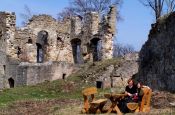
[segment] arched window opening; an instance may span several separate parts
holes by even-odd
[[[84,63],[81,50],[81,40],[77,38],[72,40],[71,39],[72,49],[73,53],[74,63],[79,64],[80,64]]]
[[[93,38],[91,41],[91,46],[93,58],[93,61],[100,61],[101,60],[101,56],[102,52],[101,53],[102,45],[101,40],[98,38]]]
[[[48,32],[44,31],[40,31],[38,34],[37,41],[36,40],[37,50],[37,63],[41,63],[44,62],[45,56],[44,58],[47,49],[48,39]]]
[[[48,32],[47,32],[43,30],[38,33],[37,42],[35,43],[38,43],[42,45],[47,45],[48,43]]]
[[[44,52],[42,46],[39,44],[37,44],[37,63],[42,63],[44,60]]]

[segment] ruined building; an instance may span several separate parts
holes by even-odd
[[[79,16],[72,17],[71,19],[65,19],[62,21],[58,21],[48,15],[41,15],[33,16],[25,27],[19,28],[16,27],[16,18],[15,13],[4,12],[0,12],[0,88],[8,87],[12,87],[22,85],[30,85],[45,81],[46,80],[64,79],[75,70],[74,64],[81,64],[89,62],[103,60],[112,58],[113,52],[113,38],[115,33],[116,13],[116,9],[113,5],[108,13],[101,21],[98,14],[94,12],[87,13],[83,19]]]
[[[142,81],[143,81],[152,88],[158,90],[166,90],[170,91],[175,92],[175,12],[173,13],[168,15],[160,18],[155,24],[152,24],[152,28],[148,37],[149,37],[145,44],[143,46],[140,52],[140,60],[138,78]]]

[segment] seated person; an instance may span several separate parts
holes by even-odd
[[[127,107],[127,103],[135,101],[133,99],[133,98],[136,94],[137,96],[137,87],[138,86],[134,85],[134,81],[131,79],[129,79],[128,82],[128,84],[125,89],[125,94],[127,95],[124,99],[119,102],[119,106],[122,112],[125,113],[129,112],[129,109]]]
[[[131,79],[129,79],[128,82],[128,84],[125,89],[125,94],[127,94],[128,101],[131,102],[133,101],[133,98],[136,94],[137,96],[137,87],[138,86],[134,85],[134,81]]]
[[[137,90],[138,102],[140,103],[142,100],[142,96],[143,98],[144,93],[142,89],[142,88],[146,87],[150,89],[149,87],[144,85],[140,82],[138,82],[137,85]]]
[[[143,94],[143,90],[141,89],[143,86],[144,85],[140,82],[138,82],[137,85],[137,92],[138,100],[136,100],[140,103],[142,100]]]

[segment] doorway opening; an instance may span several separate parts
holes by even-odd
[[[9,78],[8,80],[10,88],[14,88],[14,79],[13,78]]]
[[[66,78],[66,76],[65,72],[62,76],[62,79],[65,80]]]

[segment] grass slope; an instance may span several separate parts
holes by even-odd
[[[4,90],[0,92],[0,108],[5,107],[6,107],[10,104],[12,104],[17,101],[28,100],[53,99],[82,99],[82,95],[81,92],[83,88],[93,86],[95,85],[92,83],[84,83],[84,79],[90,74],[99,73],[97,72],[103,71],[104,68],[107,67],[112,64],[118,64],[120,61],[120,59],[109,59],[111,60],[101,61],[103,62],[90,63],[83,65],[80,66],[81,69],[76,73],[75,73],[68,77],[69,78],[65,81],[63,80],[59,80],[53,81],[51,82],[47,81],[43,83],[38,84],[34,86],[24,86],[18,87],[11,89],[4,89]]]

